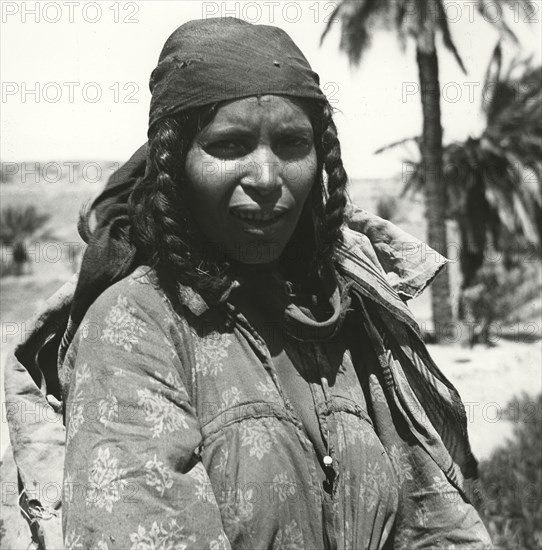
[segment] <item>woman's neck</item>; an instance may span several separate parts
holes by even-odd
[[[275,261],[264,263],[256,263],[252,264],[244,263],[233,261],[231,263],[234,273],[247,276],[254,275],[264,274],[273,272],[278,271],[279,267],[279,260],[273,260]]]

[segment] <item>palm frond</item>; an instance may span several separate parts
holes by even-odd
[[[411,195],[413,195],[423,190],[424,185],[424,181],[423,176],[424,172],[421,167],[421,163],[412,163],[414,169],[407,179],[400,194],[401,198]]]
[[[462,142],[448,144],[443,150],[444,179],[447,197],[448,215],[459,223],[462,245],[460,263],[464,285],[469,286],[482,265],[486,247],[504,251],[506,258],[511,258],[511,244],[533,247],[540,252],[542,244],[542,67],[531,67],[529,60],[514,60],[504,68],[501,47],[497,44],[487,72],[486,82],[491,82],[494,92],[483,107],[487,120],[487,127],[479,138],[469,138]],[[422,163],[413,163],[415,168],[403,192],[412,192],[424,185]]]
[[[413,137],[408,137],[391,143],[383,146],[375,150],[374,154],[380,154],[391,149],[396,148],[403,145],[407,143],[416,142],[418,145],[422,137],[418,136],[411,136]]]
[[[409,3],[411,7],[416,6],[413,13],[411,10],[407,19],[407,23],[405,31],[407,35],[414,39],[417,49],[422,52],[427,54],[435,52],[436,19],[435,15],[437,6],[435,2],[439,3],[442,0],[424,0],[414,3],[407,0],[401,0]]]
[[[339,47],[341,51],[345,52],[351,64],[356,65],[360,62],[363,54],[370,44],[375,24],[379,22],[376,16],[380,11],[382,13],[389,9],[389,0],[343,0],[334,10],[333,15],[340,18],[341,30],[341,35]],[[328,23],[321,39],[321,44],[331,28],[332,17]]]
[[[496,2],[493,0],[477,0],[477,8],[479,13],[483,15],[485,19],[489,21],[486,10],[491,7],[495,7],[502,9],[502,4],[515,5],[519,4],[515,0],[499,0]],[[508,38],[515,43],[519,42],[515,34],[506,22],[503,17],[499,16],[490,21],[497,29],[502,36]],[[520,4],[526,4],[526,0],[518,0]]]
[[[453,55],[461,69],[464,74],[468,74],[464,64],[462,59],[453,40],[450,29],[448,19],[445,8],[442,2],[438,1],[437,5],[439,26],[442,33],[443,42],[445,46]]]
[[[335,7],[331,15],[328,20],[324,31],[320,39],[320,46],[322,46],[324,41],[332,27],[333,23],[334,23],[336,18],[340,15],[345,5],[344,3],[338,3]]]
[[[498,81],[501,73],[502,61],[502,47],[501,40],[499,40],[494,49],[485,74],[484,83],[485,97],[482,104],[482,108],[488,120],[493,116],[492,108],[494,93],[494,83]]]

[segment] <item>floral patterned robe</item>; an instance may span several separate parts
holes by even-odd
[[[263,343],[240,314],[233,314],[236,322],[229,328],[222,312],[210,310],[183,320],[173,312],[148,269],[141,267],[128,278],[110,288],[91,307],[67,353],[60,376],[66,389],[67,436],[63,504],[66,548],[231,548],[381,548],[392,530],[398,498],[396,475],[391,460],[401,456],[392,453],[388,456],[374,430],[348,350],[334,373],[327,400],[320,384],[307,382],[306,392],[313,395],[321,426],[329,435],[329,452],[338,471],[332,487],[322,475],[322,465],[280,382]],[[314,342],[291,344],[310,369],[314,367]],[[188,371],[185,356],[193,351],[194,371]]]
[[[239,548],[324,549],[368,548],[472,550],[492,548],[488,535],[470,502],[463,474],[471,454],[451,415],[458,411],[456,394],[415,341],[415,325],[395,289],[425,286],[416,280],[404,278],[392,288],[368,238],[348,230],[347,249],[338,270],[353,275],[358,289],[352,322],[353,342],[338,361],[331,361],[327,343],[296,342],[289,351],[301,362],[320,368],[320,381],[308,383],[329,461],[319,455],[284,390],[261,337],[235,309],[207,309],[199,297],[186,288],[186,316],[177,316],[144,267],[106,291],[89,310],[60,366],[66,424],[62,514],[65,548],[129,549]],[[23,469],[25,482],[32,470]]]

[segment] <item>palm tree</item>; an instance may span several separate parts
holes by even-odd
[[[505,69],[502,58],[502,48],[500,42],[495,48],[486,76],[482,109],[486,119],[486,127],[480,136],[447,145],[443,150],[445,195],[448,206],[447,216],[457,222],[461,240],[460,261],[464,287],[469,287],[482,264],[488,246],[504,251],[505,259],[510,260],[514,248],[529,246],[539,248],[542,237],[542,68],[531,66],[529,60],[513,59]],[[420,164],[414,164],[414,169],[404,191],[422,190],[426,180]]]
[[[412,38],[416,45],[416,57],[419,75],[423,116],[423,129],[420,145],[424,178],[425,208],[427,223],[427,239],[429,246],[444,254],[447,250],[446,219],[446,199],[442,177],[442,132],[440,102],[439,67],[435,36],[440,33],[445,46],[454,56],[462,70],[466,72],[463,62],[451,35],[445,4],[445,0],[343,0],[335,9],[322,36],[322,43],[331,28],[333,20],[339,16],[341,23],[340,49],[346,53],[353,64],[358,65],[363,54],[368,48],[375,25],[395,30],[403,49],[408,38]],[[432,313],[437,341],[443,335],[443,331],[452,320],[452,312],[448,272],[444,271],[432,283]],[[502,32],[513,36],[512,31],[500,17],[494,22]],[[477,0],[477,8],[482,11],[485,6],[484,0]],[[503,3],[517,5],[516,0],[499,0]]]
[[[484,89],[486,93],[481,107],[486,119],[486,126],[480,136],[449,144],[443,149],[445,195],[448,206],[447,216],[457,222],[460,240],[460,266],[462,277],[460,304],[460,316],[465,315],[463,298],[468,296],[476,301],[484,311],[492,310],[503,304],[508,314],[539,291],[539,284],[532,280],[511,280],[513,288],[509,289],[510,296],[498,300],[494,291],[488,292],[488,282],[496,275],[494,266],[483,264],[489,248],[503,254],[505,268],[520,268],[520,279],[525,279],[528,262],[521,260],[540,252],[542,236],[542,67],[532,67],[529,60],[513,59],[508,66],[503,65],[502,45],[498,42],[487,71]],[[414,163],[414,169],[405,188],[405,192],[417,192],[425,186],[425,175],[420,163]],[[498,283],[506,289],[506,279]],[[495,315],[502,315],[506,311],[495,311]],[[540,275],[532,269],[535,278]]]

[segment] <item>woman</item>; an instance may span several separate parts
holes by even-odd
[[[59,352],[59,375],[66,429],[62,516],[65,548],[273,548],[277,549],[490,548],[490,540],[468,497],[477,468],[468,444],[464,412],[458,395],[429,358],[403,299],[420,292],[442,265],[419,265],[400,255],[415,243],[389,224],[347,206],[345,174],[331,110],[306,59],[284,31],[228,18],[189,22],[176,30],[166,43],[152,77],[148,148],[140,150],[118,182],[113,182],[95,205],[97,227],[88,236],[89,242]]]

